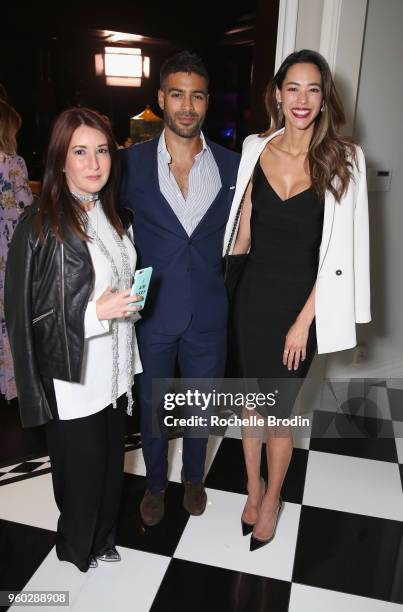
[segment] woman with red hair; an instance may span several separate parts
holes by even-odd
[[[133,375],[142,371],[133,324],[139,310],[130,294],[136,263],[136,252],[131,240],[131,213],[118,207],[119,156],[109,121],[92,109],[74,108],[62,113],[55,122],[50,139],[39,207],[33,207],[22,216],[14,234],[7,265],[5,301],[7,326],[14,361],[21,419],[24,427],[45,425],[50,458],[55,499],[60,511],[56,541],[58,559],[72,562],[83,572],[97,565],[97,559],[119,562],[120,556],[115,547],[115,528],[122,486],[125,426],[125,407],[131,415]]]

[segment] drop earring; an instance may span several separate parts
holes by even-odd
[[[323,102],[322,105],[320,109],[320,113],[321,112],[323,113],[325,109],[325,105]]]

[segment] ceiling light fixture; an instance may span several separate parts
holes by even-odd
[[[105,81],[106,85],[115,86],[123,86],[140,87],[142,84],[142,78],[149,78],[150,74],[150,58],[141,54],[141,49],[129,47],[108,47],[104,47],[104,54],[95,54],[95,70],[97,76],[105,76]]]

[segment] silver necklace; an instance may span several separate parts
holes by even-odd
[[[123,240],[112,226],[108,223],[113,238],[119,249],[121,257],[122,263],[121,273],[119,274],[115,261],[87,216],[87,222],[86,231],[88,235],[94,242],[109,262],[112,270],[112,288],[117,291],[126,289],[131,286],[132,275],[129,256],[127,248]],[[120,320],[119,323],[126,327],[126,350],[127,360],[126,364],[127,380],[127,390],[126,392],[128,400],[127,413],[132,416],[132,408],[133,404],[132,393],[132,389],[134,373],[133,352],[133,341],[134,323],[130,320]],[[112,319],[111,323],[112,335],[112,383],[111,400],[114,409],[117,405],[119,368],[118,323],[118,319]],[[97,201],[96,206],[100,205]]]
[[[99,199],[99,195],[97,191],[97,193],[89,194],[83,195],[85,194],[80,194],[76,192],[72,191],[69,192],[78,200],[78,201],[86,203],[87,202],[97,201]]]

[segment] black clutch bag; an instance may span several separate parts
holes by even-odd
[[[228,293],[230,304],[233,301],[236,288],[240,279],[248,257],[248,253],[242,254],[229,254],[240,217],[244,200],[245,193],[239,205],[236,215],[230,238],[223,261],[224,273],[224,280]]]

